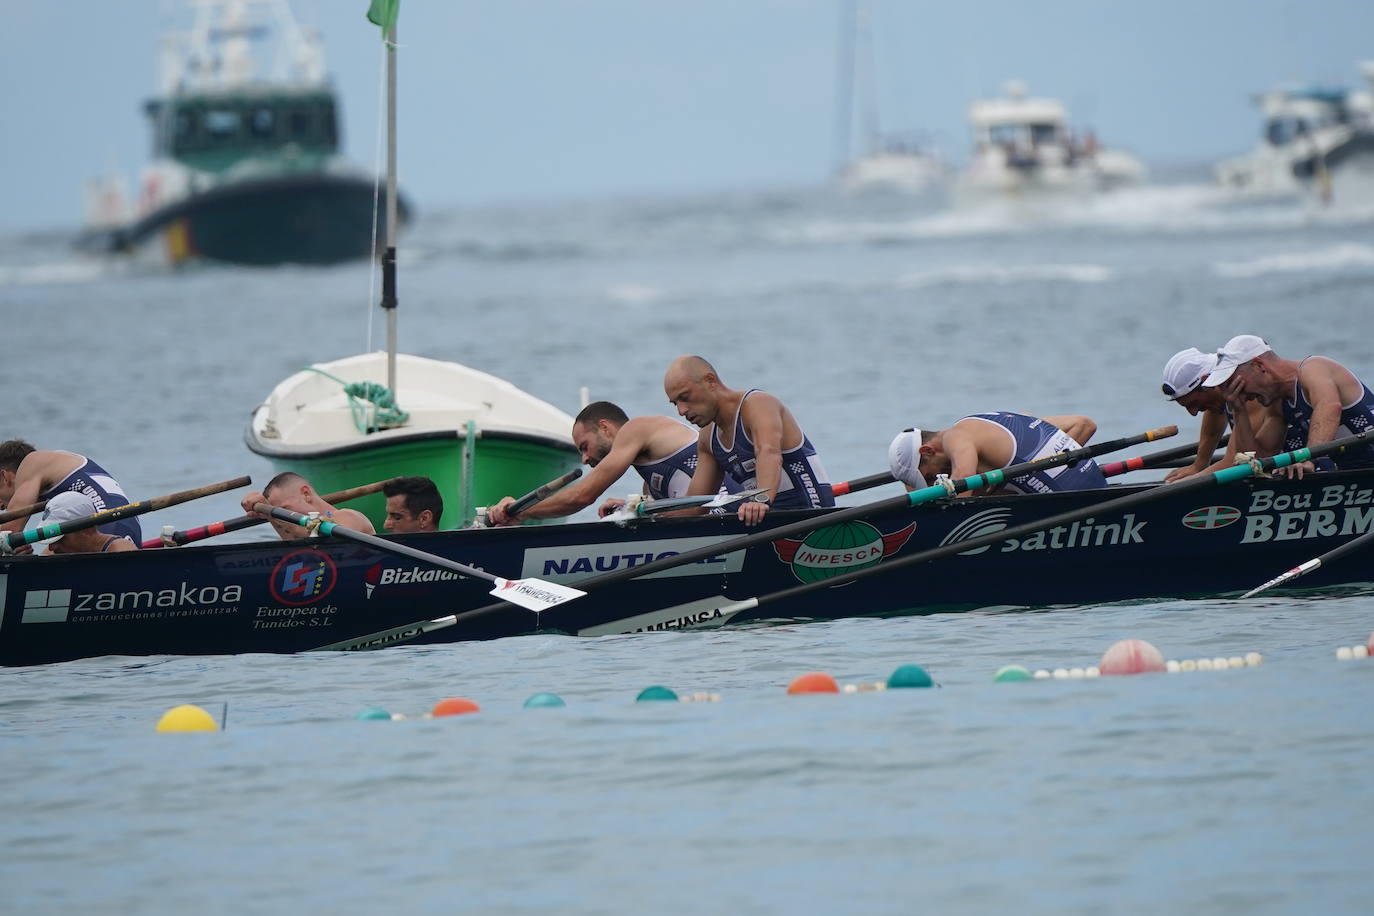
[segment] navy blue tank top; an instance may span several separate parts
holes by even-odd
[[[781,452],[781,472],[776,493],[771,494],[773,508],[790,509],[829,507],[835,505],[830,483],[813,445],[803,431],[802,441],[797,447]],[[713,428],[711,436],[712,454],[728,478],[733,477],[743,489],[751,489],[757,486],[756,453],[754,445],[745,433],[742,420],[744,402],[756,389],[749,389],[741,399],[734,426],[733,446],[728,450],[720,443],[718,426]]]
[[[89,497],[98,511],[102,511],[129,504],[129,500],[121,486],[109,473],[89,458],[84,458],[84,463],[62,480],[40,494],[40,499],[47,500],[62,492],[73,491]],[[137,546],[141,541],[141,529],[137,518],[128,518],[112,523],[98,526],[98,530],[105,533],[130,538]]]
[[[1313,408],[1306,396],[1299,379],[1294,385],[1294,400],[1285,399],[1282,405],[1287,428],[1283,450],[1290,451],[1306,447],[1308,441]],[[1362,386],[1361,396],[1350,405],[1343,405],[1335,438],[1361,433],[1374,428],[1374,394],[1368,384],[1357,378]],[[1316,459],[1318,470],[1369,468],[1374,466],[1374,444],[1366,444],[1334,455]]]
[[[645,480],[649,497],[653,499],[677,498],[686,495],[698,463],[697,444],[695,440],[662,460],[641,465],[633,465],[634,470]],[[723,479],[723,491],[730,493],[739,492],[742,488],[730,474],[726,473]]]
[[[975,419],[991,423],[1004,429],[1013,440],[1013,457],[1004,467],[1040,459],[1052,455],[1082,447],[1079,443],[1053,425],[1039,418],[1008,412],[989,412],[973,415],[961,419]],[[1005,485],[1010,490],[1021,493],[1043,493],[1102,488],[1107,486],[1107,482],[1097,463],[1091,459],[1083,459],[1071,466],[1063,465],[1009,478]]]

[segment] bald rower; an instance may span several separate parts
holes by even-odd
[[[728,473],[745,489],[759,488],[766,491],[739,506],[737,514],[746,525],[758,525],[771,509],[805,509],[834,506],[830,483],[815,449],[788,408],[777,397],[759,389],[738,390],[726,386],[712,365],[698,355],[683,355],[672,361],[664,377],[665,393],[680,415],[700,429],[697,449],[698,461],[688,495],[716,494]]]

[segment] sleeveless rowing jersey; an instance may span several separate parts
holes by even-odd
[[[1293,400],[1285,399],[1282,404],[1287,430],[1285,436],[1284,450],[1289,451],[1307,447],[1313,408],[1307,399],[1300,381],[1295,381]],[[1343,405],[1334,439],[1365,432],[1374,427],[1374,394],[1368,384],[1357,378],[1362,387],[1361,395],[1349,405]],[[1374,444],[1366,444],[1331,456],[1317,459],[1318,470],[1366,468],[1374,467]]]
[[[962,418],[980,420],[1002,428],[1011,437],[1013,444],[1013,457],[1004,467],[1040,459],[1052,455],[1081,448],[1081,444],[1053,425],[1039,418],[1008,412],[989,412]],[[1042,493],[1101,488],[1108,486],[1106,480],[1096,462],[1091,459],[1083,459],[1071,466],[1063,465],[1009,478],[1005,485],[1010,490],[1021,493]]]
[[[830,483],[813,445],[803,431],[802,442],[797,447],[781,452],[781,472],[776,493],[772,494],[772,507],[782,509],[829,507],[835,505]],[[720,442],[718,426],[712,429],[711,440],[712,454],[728,479],[733,477],[743,490],[757,487],[756,454],[754,445],[745,433],[741,417],[745,400],[757,389],[749,389],[741,399],[734,426],[733,447],[727,450]]]
[[[84,463],[59,482],[40,494],[40,499],[46,500],[62,492],[73,491],[89,497],[99,512],[128,504],[129,500],[119,483],[103,468],[88,458],[84,458]],[[136,545],[141,542],[141,529],[137,518],[129,518],[98,526],[101,532],[131,539]]]
[[[632,466],[646,482],[649,497],[653,499],[679,498],[686,495],[697,466],[697,444],[694,440],[660,461]],[[742,488],[729,472],[723,476],[723,491],[729,493],[739,492]]]

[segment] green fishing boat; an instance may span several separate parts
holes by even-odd
[[[368,17],[382,26],[387,57],[389,151],[381,302],[387,325],[387,349],[310,366],[282,381],[253,413],[245,437],[251,451],[267,458],[277,470],[301,473],[322,494],[398,476],[424,476],[434,480],[445,503],[440,528],[461,528],[472,522],[478,506],[490,505],[506,495],[520,495],[565,474],[581,462],[571,438],[572,417],[506,381],[461,364],[396,353],[397,299],[395,233],[398,220],[395,165],[396,4],[375,0]],[[349,503],[367,515],[379,531],[384,524],[385,498],[377,494]]]

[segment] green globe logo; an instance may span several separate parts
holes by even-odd
[[[864,522],[847,522],[819,529],[809,534],[798,546],[792,560],[793,571],[802,582],[812,582],[875,565],[882,560],[884,553],[884,540],[879,530]]]

